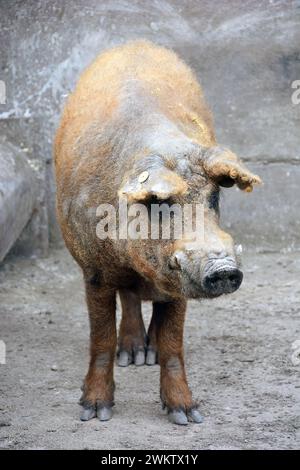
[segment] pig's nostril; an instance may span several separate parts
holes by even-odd
[[[242,281],[243,276],[241,271],[237,269],[231,269],[227,270],[223,269],[205,276],[203,280],[203,287],[205,291],[209,294],[214,295],[219,295],[233,292],[238,289]]]
[[[213,275],[215,276],[211,276],[209,280],[209,283],[212,285],[216,284],[219,281],[221,281],[221,277],[218,275]]]

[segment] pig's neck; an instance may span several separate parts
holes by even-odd
[[[163,114],[159,108],[156,101],[149,94],[145,93],[144,88],[140,86],[138,82],[130,80],[124,86],[120,110],[120,116],[122,124],[119,129],[124,129],[124,123],[127,135],[123,142],[124,144],[123,151],[129,150],[132,154],[133,149],[138,153],[144,150],[163,155],[174,156],[174,157],[181,156],[195,149],[195,145],[190,138],[181,131],[177,125]]]
[[[149,116],[144,130],[142,134],[142,144],[152,152],[164,155],[170,155],[174,157],[178,157],[191,152],[195,145],[175,124],[162,114],[158,113],[151,113]]]

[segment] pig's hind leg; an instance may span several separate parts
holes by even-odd
[[[143,365],[145,362],[146,334],[142,314],[140,297],[133,292],[127,289],[123,289],[119,291],[122,309],[122,317],[120,325],[118,343],[118,347],[117,362],[119,366],[125,367],[132,363],[138,366]]]
[[[90,360],[89,369],[84,381],[83,392],[80,402],[83,408],[81,416],[81,421],[86,421],[97,416],[102,422],[110,419],[112,415],[112,407],[114,404],[114,387],[113,370],[117,340],[116,329],[116,293],[110,289],[98,285],[97,283],[86,280],[86,298],[89,312],[90,322]]]
[[[147,341],[147,345],[146,364],[149,365],[154,365],[158,363],[157,344],[157,340],[158,320],[157,316],[155,313],[155,308],[153,303],[153,312],[152,316],[148,330]]]

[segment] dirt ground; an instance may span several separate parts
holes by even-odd
[[[170,424],[161,408],[159,398],[159,366],[115,368],[116,396],[113,419],[105,424],[95,419],[85,423],[80,422],[78,402],[82,380],[88,363],[88,322],[80,272],[65,250],[56,250],[46,259],[27,260],[10,257],[0,270],[0,339],[5,341],[7,350],[6,365],[0,365],[0,449],[271,449],[294,449],[300,446],[300,366],[293,343],[300,339],[300,260],[298,254],[258,253],[244,253],[244,281],[239,291],[232,295],[211,301],[189,302],[185,333],[186,361],[189,381],[195,396],[199,401],[205,420],[201,425],[190,423],[186,428]],[[149,322],[150,304],[144,304],[145,320]]]

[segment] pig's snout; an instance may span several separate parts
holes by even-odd
[[[234,258],[223,253],[209,256],[204,259],[196,255],[189,257],[182,251],[174,254],[169,263],[171,269],[180,270],[184,276],[185,281],[190,285],[185,285],[185,290],[192,293],[192,297],[197,296],[195,288],[198,292],[201,297],[201,292],[210,297],[216,297],[224,294],[228,294],[237,290],[241,285],[243,277],[243,273],[238,267]]]
[[[239,288],[242,282],[243,277],[243,273],[237,268],[235,261],[231,258],[226,257],[224,258],[213,258],[209,259],[204,268],[202,280],[201,284],[202,284],[203,289],[208,295],[217,296],[234,292]]]

